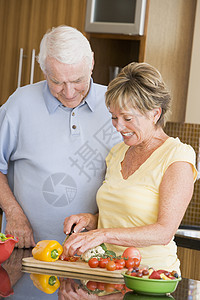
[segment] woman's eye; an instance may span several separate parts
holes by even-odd
[[[113,120],[116,120],[118,118],[116,117],[112,117]]]
[[[125,122],[126,120],[127,122],[133,120],[130,118],[125,118]]]

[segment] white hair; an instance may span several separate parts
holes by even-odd
[[[46,72],[46,57],[52,57],[62,63],[69,64],[74,64],[79,62],[84,59],[86,59],[90,68],[92,66],[93,58],[93,53],[89,42],[85,36],[79,31],[75,28],[69,26],[61,25],[48,31],[43,37],[40,44],[40,52],[38,56],[38,61],[43,72]]]

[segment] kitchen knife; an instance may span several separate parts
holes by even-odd
[[[71,228],[71,229],[70,233],[66,235],[65,240],[64,240],[62,245],[63,247],[66,241],[69,237],[70,235],[74,233],[74,227],[78,224],[74,223]]]

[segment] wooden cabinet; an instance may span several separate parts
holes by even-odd
[[[144,36],[139,36],[99,34],[87,34],[95,54],[95,58],[96,64],[93,75],[96,82],[107,84],[109,77],[109,66],[115,65],[122,67],[133,61],[141,62],[144,61],[151,64],[159,69],[172,94],[172,113],[168,120],[175,122],[184,122],[186,105],[190,65],[193,36],[196,5],[196,0],[184,1],[186,0],[147,0],[146,20]]]
[[[181,264],[180,268],[181,268],[182,277],[189,278],[197,280],[200,280],[200,269],[199,265],[200,257],[200,251],[198,250],[180,247],[177,248],[177,253]]]
[[[141,45],[146,37],[134,36],[136,37],[122,35],[104,34],[88,34],[87,36],[90,41],[93,52],[94,50],[95,65],[93,73],[93,77],[94,81],[103,84],[107,85],[109,81],[109,67],[117,66],[121,68],[133,61],[142,61],[143,59],[141,51]]]
[[[32,50],[35,49],[37,56],[39,49],[39,45],[42,37],[49,28],[63,24],[75,27],[83,32],[85,19],[86,0],[14,0],[0,0],[0,63],[1,69],[0,92],[0,105],[6,101],[8,97],[17,88],[19,63],[20,47],[24,50],[22,69],[21,85],[29,84],[30,80]],[[38,63],[35,63],[34,82],[43,79],[43,75],[39,67]]]
[[[109,82],[109,67],[117,66],[121,68],[134,61],[139,62],[144,61],[144,57],[146,37],[148,18],[149,4],[150,0],[147,0],[144,30],[144,36],[134,35],[116,34],[94,33],[86,33],[86,35],[91,44],[92,49],[94,52],[95,64],[93,74],[93,78],[95,82],[107,85]]]

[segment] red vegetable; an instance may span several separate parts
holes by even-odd
[[[125,259],[130,258],[137,258],[139,261],[140,264],[141,260],[141,255],[138,249],[134,247],[130,247],[128,248],[123,252],[122,257],[127,258]]]
[[[99,262],[97,258],[93,257],[88,261],[88,263],[91,268],[95,268],[99,266]]]
[[[122,265],[122,267],[125,267],[125,260],[122,258],[117,258],[116,260],[115,258],[115,263]]]
[[[64,261],[75,262],[78,260],[79,260],[80,257],[78,256],[68,256],[64,258]]]
[[[107,258],[100,258],[99,263],[99,267],[102,268],[106,268],[107,263],[108,265],[109,259]]]
[[[106,266],[106,268],[108,271],[112,271],[116,270],[116,265],[114,261],[112,260],[110,260]]]
[[[97,289],[97,282],[93,281],[88,281],[86,285],[89,290],[94,291]]]

